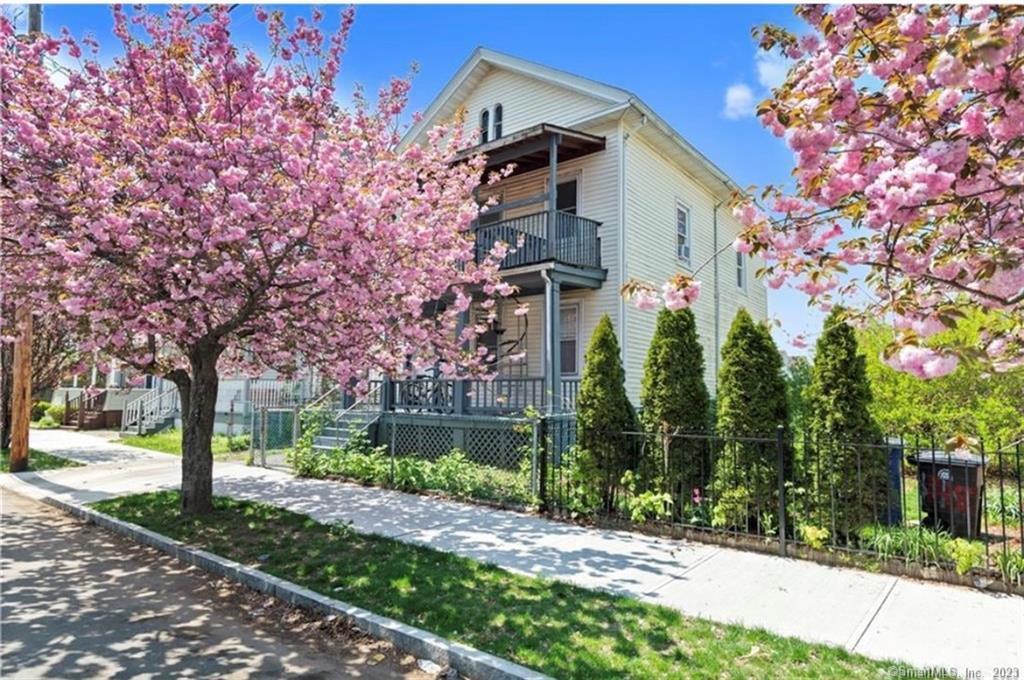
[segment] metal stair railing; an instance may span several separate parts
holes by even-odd
[[[372,416],[363,421],[359,427],[354,429],[356,433],[368,430],[379,418],[380,412],[381,384],[377,384],[373,387],[362,397],[346,408],[332,410],[325,420],[321,422],[321,431],[327,428],[335,429],[335,442],[341,445],[340,426],[343,422],[350,422],[347,417],[357,414],[372,414]],[[299,413],[299,423],[301,428],[303,413],[315,410],[323,410],[329,396],[336,392],[339,388],[334,388],[302,409]],[[341,394],[335,394],[332,398],[335,398]]]

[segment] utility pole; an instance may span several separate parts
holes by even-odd
[[[33,323],[31,306],[23,302],[16,308],[15,321],[17,336],[14,346],[13,359],[13,382],[11,432],[11,445],[9,461],[9,470],[16,473],[28,469],[28,446],[32,391],[31,380],[31,371]],[[42,31],[42,9],[40,4],[29,4],[28,9],[28,32],[30,36]]]
[[[28,33],[30,34],[42,32],[42,4],[28,4]]]

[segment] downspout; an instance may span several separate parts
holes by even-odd
[[[619,260],[619,291],[628,279],[626,249],[627,218],[626,163],[626,144],[632,134],[644,127],[648,123],[646,114],[641,114],[641,119],[639,124],[627,132],[622,132],[620,150],[620,179],[619,183],[620,193],[620,210],[618,248]],[[621,339],[621,359],[624,367],[627,363],[626,320],[626,304],[624,298],[619,294],[619,335]],[[620,120],[620,133],[624,128],[624,116]],[[633,106],[632,97],[627,104]]]
[[[713,208],[713,284],[714,318],[714,397],[717,398],[717,392],[721,346],[720,341],[720,301],[719,278],[719,256],[718,233],[718,210],[725,201],[718,201]]]

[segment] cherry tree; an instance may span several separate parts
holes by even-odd
[[[891,365],[926,379],[947,374],[965,357],[1002,371],[1024,364],[1024,9],[1020,6],[951,6],[813,5],[796,10],[809,27],[801,36],[771,25],[759,31],[761,48],[779,51],[792,62],[787,78],[758,109],[761,122],[794,151],[793,183],[789,189],[769,185],[757,195],[737,197],[733,210],[746,229],[733,246],[741,253],[761,253],[767,264],[760,274],[773,289],[788,283],[808,295],[811,303],[827,310],[841,300],[852,322],[888,317],[901,332],[886,352]],[[633,282],[626,290],[642,304],[688,305],[699,291],[693,278],[680,276],[666,284],[662,295],[651,286]],[[992,322],[978,345],[964,347],[942,331],[955,327],[968,310],[987,309]]]
[[[254,10],[266,29],[271,56],[266,60],[232,42],[228,8],[172,8],[162,14],[113,8],[113,25],[122,53],[108,65],[100,64],[96,41],[69,35],[18,38],[7,21],[0,22],[3,135],[2,207],[4,259],[0,281],[3,296],[85,327],[84,351],[116,358],[140,372],[166,375],[180,390],[183,416],[182,511],[190,514],[212,510],[212,435],[219,374],[225,371],[294,370],[298,362],[319,368],[340,383],[365,385],[371,371],[397,375],[435,365],[446,375],[474,372],[481,362],[465,349],[477,328],[460,323],[475,291],[487,306],[512,291],[497,277],[497,262],[507,246],[500,244],[478,265],[468,227],[479,211],[473,197],[483,169],[482,159],[451,163],[456,150],[467,146],[458,123],[432,130],[426,143],[399,149],[400,122],[410,82],[395,78],[372,102],[357,90],[350,105],[341,103],[336,85],[353,13],[345,10],[336,33],[326,33],[321,12],[288,26],[279,13]]]

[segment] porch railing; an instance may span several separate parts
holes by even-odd
[[[511,249],[501,263],[503,269],[523,266],[551,260],[553,255],[548,242],[548,224],[550,213],[546,211],[516,217],[476,227],[476,258],[478,262],[483,261],[496,243],[503,240]],[[599,222],[567,212],[555,212],[554,239],[554,260],[576,266],[600,267],[600,239],[598,235]]]
[[[469,415],[518,414],[531,407],[541,410],[544,406],[545,387],[543,377],[527,377],[499,378],[489,380],[462,380],[466,397],[464,412]],[[395,382],[393,406],[397,410],[403,411],[445,414],[459,412],[457,401],[459,381],[451,379],[415,378]],[[563,378],[561,382],[561,395],[556,407],[563,411],[574,411],[579,387],[579,378]]]
[[[65,407],[62,425],[76,425],[79,429],[83,427],[86,415],[90,412],[101,411],[105,405],[107,390],[104,389],[90,395],[87,390],[83,390],[72,399],[65,395]]]

